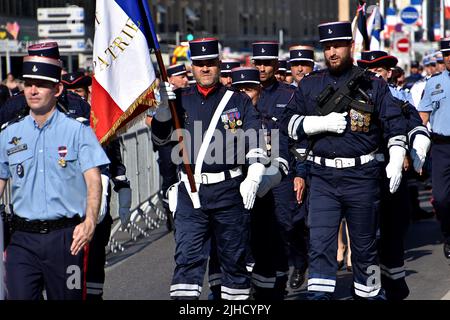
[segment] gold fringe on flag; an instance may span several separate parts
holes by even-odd
[[[148,87],[129,107],[114,124],[102,138],[100,141],[101,145],[107,143],[117,132],[119,128],[125,120],[132,115],[139,105],[143,105],[144,104],[149,106],[146,110],[149,108],[157,105],[156,99],[147,99],[147,95],[157,87],[157,81],[154,81],[151,86]]]

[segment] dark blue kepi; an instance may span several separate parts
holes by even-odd
[[[231,71],[232,85],[245,84],[260,84],[260,78],[259,71],[257,68],[251,67],[242,67],[238,68],[235,68]]]
[[[190,51],[191,55],[191,60],[204,60],[215,59],[219,57],[219,51],[218,40],[215,38],[204,38],[200,39],[197,39],[189,42]]]
[[[343,22],[334,22],[326,23],[318,25],[319,32],[320,42],[332,41],[347,40],[352,40],[352,32],[351,23],[347,21]]]
[[[220,70],[221,68],[221,74],[230,74],[232,69],[240,67],[240,63],[239,61],[231,60],[223,60],[221,63]]]
[[[446,39],[442,39],[440,43],[441,47],[441,50],[439,51],[443,52],[450,51],[450,38],[444,38]]]
[[[253,50],[253,55],[252,59],[255,60],[267,60],[278,59],[279,44],[276,42],[257,42],[252,44]]]
[[[176,64],[178,65],[173,65],[168,67],[167,70],[167,74],[169,77],[174,76],[185,74],[187,73],[187,72],[186,68],[184,64]]]
[[[305,49],[307,48],[301,49],[297,49],[293,48],[289,50],[290,54],[290,62],[297,61],[302,61],[313,62],[314,64],[314,51],[311,47],[311,49]]]

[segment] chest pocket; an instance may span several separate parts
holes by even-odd
[[[66,180],[72,178],[77,175],[81,173],[78,159],[78,155],[77,150],[70,146],[67,146],[67,153],[65,154],[58,150],[58,147],[49,148],[49,161],[50,161],[48,170],[50,170],[51,175],[58,179]]]
[[[16,152],[8,156],[9,166],[12,178],[13,186],[19,186],[23,183],[30,172],[31,167],[33,159],[33,155],[32,150],[26,150]]]
[[[446,97],[445,92],[441,92],[443,93],[434,94],[431,95],[432,107],[433,111],[435,111],[439,109],[443,104]]]

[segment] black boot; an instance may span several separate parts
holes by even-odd
[[[294,268],[294,269],[291,275],[289,283],[291,289],[298,289],[301,287],[305,280],[305,274],[307,267],[308,266],[305,266],[301,268]]]

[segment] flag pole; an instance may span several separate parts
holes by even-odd
[[[176,111],[176,106],[175,101],[169,99],[169,106],[174,124],[175,129],[180,146],[182,155],[183,163],[188,179],[191,190],[192,193],[196,193],[197,189],[191,167],[189,162],[188,151],[185,146],[183,135],[182,136],[180,121]],[[153,41],[154,45],[154,51],[157,61],[161,76],[162,81],[168,82],[168,78],[165,66],[164,65],[160,48],[159,43],[157,39],[153,22],[149,8],[147,0],[142,0],[144,11],[146,15]]]

